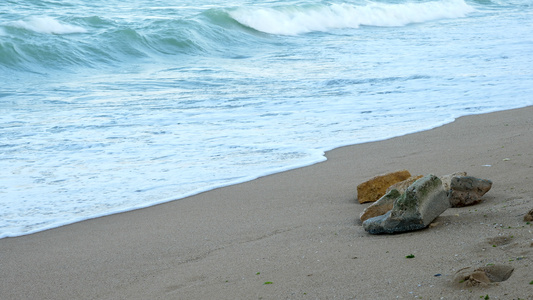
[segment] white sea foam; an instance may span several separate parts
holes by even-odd
[[[21,20],[15,21],[11,23],[12,26],[29,30],[40,33],[51,34],[63,34],[84,33],[88,31],[84,28],[79,26],[67,24],[62,23],[55,19],[51,17],[47,16],[33,16],[25,20]]]
[[[294,35],[316,31],[325,31],[342,28],[357,28],[362,25],[375,26],[402,26],[413,23],[418,23],[447,18],[459,18],[475,10],[462,0],[444,0],[431,2],[417,3],[391,4],[372,2],[364,6],[359,6],[345,3],[341,4],[297,6],[283,6],[271,8],[242,7],[230,12],[230,16],[240,23],[244,25],[265,33],[287,35]]]

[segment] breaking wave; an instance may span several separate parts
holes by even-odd
[[[50,34],[66,34],[81,33],[85,33],[88,31],[84,28],[79,26],[67,24],[60,22],[52,17],[46,16],[33,16],[25,20],[21,20],[15,21],[10,24],[11,26],[20,28],[32,31],[39,33]]]
[[[295,35],[313,32],[327,32],[331,30],[363,26],[404,26],[409,24],[449,18],[460,18],[475,10],[463,0],[440,0],[427,2],[412,2],[397,4],[374,2],[358,5],[345,3],[327,4],[302,3],[294,5],[218,7],[204,9],[185,17],[146,18],[137,23],[125,22],[118,17],[91,15],[87,16],[73,15],[66,18],[56,18],[48,15],[32,16],[0,23],[0,36],[4,37],[0,42],[0,70],[7,69],[26,72],[45,73],[51,70],[65,70],[79,67],[86,68],[105,68],[153,57],[164,59],[178,55],[197,56],[242,56],[248,53],[248,46],[259,47],[270,42],[257,32],[280,35]]]
[[[420,3],[389,4],[385,3],[371,2],[363,6],[344,3],[340,4],[326,4],[294,6],[281,6],[269,8],[242,7],[229,11],[230,16],[243,25],[265,33],[287,35],[295,35],[317,31],[327,31],[332,29],[351,28],[357,28],[362,25],[371,26],[403,26],[413,23],[417,23],[449,18],[455,18],[464,17],[475,9],[462,0],[445,0]]]

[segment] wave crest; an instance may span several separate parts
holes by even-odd
[[[63,34],[82,33],[86,33],[87,30],[79,26],[67,24],[62,23],[51,17],[45,16],[34,16],[25,20],[21,20],[15,21],[10,24],[11,26],[28,30],[33,31],[38,33],[53,34]]]
[[[447,18],[453,18],[464,17],[475,9],[464,2],[464,0],[442,0],[422,3],[389,4],[373,2],[363,6],[348,4],[310,5],[302,6],[283,6],[270,8],[240,7],[228,12],[231,17],[243,25],[265,33],[287,35],[296,35],[309,32],[320,31],[324,32],[332,29],[351,28],[357,28],[362,25],[373,26],[403,26],[413,23],[418,23]]]

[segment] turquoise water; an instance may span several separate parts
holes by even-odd
[[[180,1],[118,1],[114,0],[0,1],[0,79],[0,237],[23,235],[94,217],[147,206],[325,160],[324,151],[344,145],[384,139],[439,126],[462,116],[533,105],[533,4],[527,0],[489,1],[438,0],[434,1]]]

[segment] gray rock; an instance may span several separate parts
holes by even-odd
[[[394,189],[398,190],[400,194],[403,194],[410,185],[411,185],[417,180],[423,177],[423,175],[419,175],[417,176],[412,176],[405,180],[392,185],[386,190],[387,193]]]
[[[421,229],[426,227],[438,216],[448,208],[450,207],[450,202],[439,178],[433,175],[428,175],[414,182],[394,203],[392,209],[383,215],[371,218],[363,222],[363,226],[366,231],[372,234],[395,233]]]
[[[394,203],[401,195],[400,191],[396,189],[392,189],[386,194],[378,200],[366,208],[360,216],[361,221],[363,222],[371,218],[382,215],[386,213],[392,209]]]
[[[443,186],[446,191],[450,190],[451,181],[453,177],[462,176],[467,176],[467,173],[465,172],[456,172],[454,173],[442,176],[440,178],[442,182]]]
[[[481,197],[490,190],[492,185],[492,181],[484,179],[481,179],[470,176],[456,176],[451,179],[449,196],[449,200],[452,207],[461,207],[470,205],[475,204],[481,201]]]

